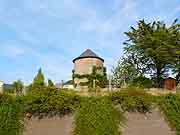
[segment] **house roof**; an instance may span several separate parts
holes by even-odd
[[[97,58],[104,62],[104,61],[105,60],[100,57],[95,53],[91,50],[89,49],[86,50],[86,51],[82,53],[79,57],[76,58],[72,61],[74,62],[79,59],[86,58]]]
[[[66,82],[62,85],[72,85],[73,84],[73,80],[70,80]]]
[[[13,89],[13,85],[11,84],[3,84],[3,88],[6,90],[7,89]]]

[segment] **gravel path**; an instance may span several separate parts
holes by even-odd
[[[159,111],[156,109],[151,112],[153,113],[149,113],[145,115],[137,113],[127,113],[125,114],[126,118],[126,123],[122,129],[122,135],[172,135],[173,133],[168,126],[168,125],[163,119],[160,115]]]
[[[35,119],[31,119],[30,122],[29,120],[26,126],[27,127],[24,133],[24,135],[72,135],[72,129],[73,117],[71,116],[66,116],[62,118],[56,118],[58,117],[47,119],[49,118],[40,120]]]

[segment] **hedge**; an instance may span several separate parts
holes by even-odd
[[[24,127],[23,123],[24,125],[23,118],[24,120],[23,114],[22,105],[17,102],[15,98],[5,95],[0,95],[0,135],[21,135],[23,131]]]
[[[170,95],[166,95],[161,98],[161,100],[159,100],[159,106],[161,111],[165,118],[168,122],[172,129],[176,131],[176,135],[180,135],[180,94],[168,94]]]
[[[120,91],[116,92],[114,92],[109,95],[108,96],[113,103],[116,104],[120,104],[123,111],[135,111],[142,112],[142,113],[150,111],[151,108],[153,104],[154,98],[154,97],[146,92],[146,91],[134,88],[124,89]]]
[[[25,96],[23,98],[25,109],[25,113],[29,115],[27,116],[36,116],[40,118],[42,118],[48,116],[53,116],[57,115],[62,116],[71,113],[76,109],[79,104],[81,99],[81,97],[72,92],[66,92],[66,91],[53,88],[45,88],[42,90],[38,91],[36,90],[32,91]]]
[[[118,111],[116,110],[112,104],[107,98],[97,97],[90,97],[88,98],[87,98],[82,102],[80,107],[77,110],[75,114],[74,130],[74,134],[77,135],[119,135],[119,129],[120,121],[122,118],[122,114]]]

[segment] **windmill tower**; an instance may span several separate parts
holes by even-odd
[[[98,67],[102,69],[103,69],[104,65],[104,59],[100,57],[95,53],[92,50],[88,49],[84,52],[78,57],[73,60],[74,66],[74,74],[81,76],[91,74],[93,71],[93,67]],[[83,87],[87,88],[89,86],[87,85],[88,79],[86,78],[74,78],[75,89],[76,88],[80,88],[80,87],[82,88],[82,84],[84,84]],[[101,70],[97,73],[102,74],[103,74],[103,70]]]

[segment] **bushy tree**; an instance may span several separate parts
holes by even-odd
[[[13,88],[16,94],[17,95],[21,95],[24,87],[22,81],[20,80],[18,80],[13,83]]]
[[[45,86],[45,82],[44,79],[45,81],[44,76],[42,72],[41,67],[38,71],[38,72],[34,79],[32,83],[29,87],[29,89],[30,91],[36,89],[41,89]]]
[[[126,57],[125,57],[121,59],[118,63],[116,67],[113,68],[112,73],[112,80],[113,84],[117,86],[117,87],[121,87],[120,86],[129,84],[136,78],[138,77],[136,76],[141,76],[142,73],[141,70],[137,69],[137,68],[133,60],[130,56]]]
[[[33,85],[42,86],[44,86],[45,85],[44,80],[44,76],[42,72],[41,67],[38,71],[38,72],[33,81]]]
[[[179,80],[180,82],[180,24],[176,24],[177,20],[175,20],[174,24],[173,22],[173,27],[170,27],[172,28],[168,31],[171,31],[172,35],[174,38],[171,45],[171,60],[170,62],[172,66],[172,70],[174,74],[177,77],[175,77],[178,83]]]
[[[176,88],[176,90],[179,94],[180,92],[180,82],[179,82]]]
[[[52,80],[48,79],[48,87],[54,87],[54,82],[53,84]]]
[[[167,26],[164,22],[156,21],[152,22],[154,23],[147,23],[143,20],[140,20],[136,28],[132,26],[130,31],[125,33],[128,38],[128,40],[123,44],[125,44],[125,48],[124,48],[127,55],[133,55],[139,56],[135,59],[144,66],[145,71],[152,75],[153,75],[155,81],[156,87],[160,86],[161,79],[163,75],[167,73],[170,68],[171,63],[172,65],[172,60],[174,60],[174,57],[177,57],[177,55],[173,56],[172,54],[179,54],[179,38],[179,25],[177,25],[177,20],[176,20],[169,26]]]

